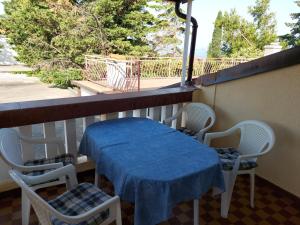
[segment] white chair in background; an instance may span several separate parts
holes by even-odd
[[[41,225],[61,225],[66,224],[107,225],[116,220],[116,225],[122,225],[121,216],[120,200],[118,196],[111,197],[94,185],[93,184],[85,183],[78,184],[77,181],[75,167],[72,165],[68,165],[38,176],[30,176],[22,174],[18,171],[12,170],[9,171],[11,178],[21,187],[23,195],[24,193],[30,201]],[[60,178],[61,177],[68,177],[67,182],[67,191],[54,199],[47,202],[36,193],[32,189],[27,183],[30,182],[30,183],[34,182],[38,183]]]
[[[234,186],[237,174],[250,174],[250,203],[251,207],[254,207],[255,170],[257,166],[256,159],[265,154],[271,150],[275,142],[275,136],[272,128],[263,122],[254,120],[247,120],[239,123],[227,130],[222,132],[208,133],[205,135],[204,144],[210,145],[212,139],[224,137],[228,136],[240,131],[240,141],[237,148],[216,148],[222,164],[226,190],[221,197],[221,217],[227,218]]]
[[[43,138],[34,138],[22,136],[14,129],[5,128],[0,130],[0,157],[9,167],[18,171],[24,174],[33,176],[37,176],[41,175],[50,171],[64,166],[65,165],[74,163],[74,157],[69,154],[63,154],[65,151],[63,142],[60,139],[56,138],[47,139]],[[45,158],[37,160],[23,161],[23,155],[21,141],[28,143],[35,144],[44,144],[48,143],[53,144],[57,146],[58,154],[56,157],[50,158]],[[38,189],[66,183],[65,177],[61,177],[58,179],[50,180],[46,182],[37,183],[37,182],[32,183],[28,183],[32,190],[36,190]],[[22,192],[22,225],[29,225],[30,209],[30,202]]]
[[[208,105],[201,103],[188,103],[183,107],[173,116],[169,118],[165,119],[164,123],[169,123],[174,120],[179,118],[184,112],[185,116],[185,127],[178,129],[182,132],[186,134],[191,136],[195,136],[198,140],[202,142],[204,134],[213,126],[216,120],[215,112]]]

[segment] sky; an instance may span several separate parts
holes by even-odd
[[[197,42],[196,46],[198,57],[204,54],[208,47],[208,45],[211,40],[214,24],[215,19],[219,10],[223,11],[228,11],[231,9],[236,8],[238,13],[243,17],[249,20],[252,18],[248,13],[248,6],[255,5],[255,0],[194,0],[193,4],[193,8],[192,15],[197,19],[199,27],[198,30]],[[275,13],[277,22],[277,34],[280,35],[285,34],[289,32],[289,28],[285,26],[285,22],[291,22],[290,13],[298,11],[299,9],[294,2],[294,0],[271,0],[271,11]],[[3,7],[1,3],[5,0],[0,0],[0,14],[3,14]]]

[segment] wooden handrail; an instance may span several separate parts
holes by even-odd
[[[192,101],[192,96],[195,89],[194,87],[189,87],[187,88],[177,88],[161,89],[150,91],[123,93],[105,95],[105,94],[91,96],[81,97],[66,98],[46,100],[33,101],[10,103],[0,104],[0,128],[9,127],[14,127],[63,120],[110,113],[153,107],[173,104]]]

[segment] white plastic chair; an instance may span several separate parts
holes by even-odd
[[[254,199],[255,177],[255,170],[257,157],[264,155],[271,150],[275,142],[275,136],[272,128],[263,122],[254,120],[246,120],[248,121],[243,121],[237,124],[233,127],[223,132],[207,133],[204,139],[204,144],[210,145],[212,139],[228,136],[240,130],[240,141],[238,147],[234,150],[230,148],[224,149],[218,149],[219,156],[221,157],[221,162],[223,167],[223,171],[226,191],[221,195],[221,216],[227,219],[232,194],[237,174],[250,174],[250,204],[253,209],[254,205]]]
[[[59,153],[64,153],[64,144],[60,139],[56,138],[49,139],[39,138],[31,138],[19,135],[19,133],[13,129],[5,128],[0,130],[0,157],[9,167],[18,171],[25,174],[40,175],[47,172],[64,166],[65,159],[71,159],[71,155],[60,155],[55,159],[53,158],[36,161],[31,161],[23,162],[23,154],[22,150],[21,141],[33,144],[41,144],[50,143],[56,145]],[[31,183],[29,180],[28,183],[32,190],[36,190],[42,188],[66,183],[65,177],[59,177],[61,178],[50,181],[38,183],[36,181]],[[22,192],[22,225],[29,225],[30,209],[30,202]]]
[[[33,207],[41,225],[81,224],[93,224],[93,225],[97,224],[106,225],[116,221],[116,225],[122,225],[121,216],[120,200],[118,196],[112,197],[102,191],[92,184],[86,183],[78,184],[76,176],[75,167],[72,165],[68,165],[63,167],[49,172],[49,173],[37,176],[32,176],[24,175],[17,171],[13,170],[9,171],[11,177],[21,188],[23,193],[28,197]],[[27,182],[43,182],[66,176],[68,177],[67,182],[68,191],[48,202],[43,199],[28,186]]]
[[[196,136],[198,140],[202,142],[204,134],[213,126],[216,120],[215,112],[208,105],[201,103],[188,103],[183,107],[173,116],[164,120],[165,123],[169,123],[174,120],[179,118],[184,112],[185,114],[185,129],[192,132],[185,132],[188,134],[194,136]]]

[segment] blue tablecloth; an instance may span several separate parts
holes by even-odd
[[[153,225],[163,221],[169,218],[173,207],[180,202],[195,199],[199,199],[203,193],[207,192],[210,188],[216,187],[224,191],[224,183],[218,156],[214,150],[202,144],[190,137],[157,122],[144,118],[124,118],[122,119],[110,120],[93,124],[87,128],[83,136],[80,146],[80,153],[87,155],[93,159],[97,164],[97,172],[106,176],[113,184],[116,192],[123,200],[135,203],[135,215],[134,220],[135,225]]]

